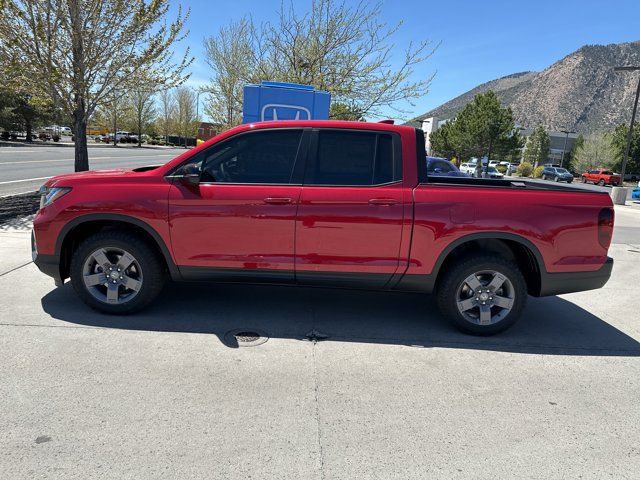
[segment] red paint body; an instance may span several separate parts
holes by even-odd
[[[431,275],[449,246],[471,234],[509,234],[535,247],[547,273],[597,271],[607,260],[608,240],[603,246],[598,240],[598,216],[602,209],[613,207],[609,196],[565,187],[554,189],[484,187],[441,183],[419,183],[419,161],[416,156],[416,130],[410,127],[356,122],[283,121],[244,125],[228,131],[156,169],[138,172],[118,170],[64,175],[49,180],[46,185],[72,187],[72,191],[38,212],[34,222],[34,231],[38,254],[58,256],[70,222],[78,224],[83,216],[110,215],[141,222],[155,233],[179,271],[184,267],[244,270],[248,272],[282,271],[281,281],[292,281],[309,273],[332,274],[375,274],[378,287],[395,285],[403,275]],[[377,187],[345,187],[290,185],[189,184],[165,176],[193,155],[236,134],[250,130],[282,127],[315,129],[330,128],[393,132],[400,135],[403,167],[402,181]]]

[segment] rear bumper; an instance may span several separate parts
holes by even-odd
[[[588,272],[548,273],[541,274],[541,286],[539,296],[549,296],[601,288],[609,280],[613,266],[613,259],[609,257],[599,270]]]

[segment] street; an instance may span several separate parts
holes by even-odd
[[[10,195],[35,191],[49,178],[53,176],[74,171],[74,148],[67,146],[50,146],[37,144],[20,146],[0,146],[0,197]],[[88,148],[90,169],[128,168],[157,163],[164,163],[185,152],[185,148],[139,148],[135,146],[115,147],[104,144],[100,146],[92,145]]]
[[[171,284],[151,309],[129,317],[109,316],[93,312],[77,298],[68,282],[59,289],[31,263],[28,223],[0,231],[0,432],[0,472],[12,480],[46,478],[152,478],[296,479],[485,478],[636,478],[640,467],[640,407],[640,329],[637,298],[640,279],[640,204],[616,208],[616,228],[610,254],[616,259],[612,277],[603,289],[547,298],[530,298],[522,319],[513,329],[492,338],[473,337],[457,332],[438,315],[433,297],[416,294],[211,284]],[[268,341],[243,344],[231,332],[255,331]]]

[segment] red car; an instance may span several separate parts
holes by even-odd
[[[267,282],[283,284],[339,286],[435,293],[441,311],[463,330],[478,334],[492,334],[513,325],[523,309],[528,295],[543,296],[602,287],[610,276],[612,261],[607,255],[613,227],[613,206],[608,194],[537,182],[434,176],[427,176],[423,132],[410,127],[378,123],[315,121],[278,121],[244,125],[231,129],[162,166],[60,175],[48,181],[42,189],[42,206],[34,220],[33,255],[36,265],[61,285],[68,277],[78,295],[91,307],[113,314],[131,313],[147,305],[160,293],[167,278],[177,281]]]
[[[586,182],[597,184],[601,186],[608,185],[616,186],[620,184],[620,175],[614,173],[610,171],[602,169],[589,170],[589,171],[582,174],[581,177],[583,183],[588,183]]]

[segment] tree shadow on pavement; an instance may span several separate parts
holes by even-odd
[[[226,334],[234,330],[260,330],[272,338],[307,340],[310,333],[327,335],[329,341],[353,342],[428,347],[439,347],[559,355],[640,356],[640,343],[601,319],[578,306],[559,297],[531,298],[520,321],[508,331],[492,337],[474,337],[459,332],[440,316],[432,296],[418,294],[274,286],[214,284],[168,284],[161,296],[147,310],[128,316],[114,316],[101,314],[90,309],[77,298],[68,282],[44,296],[41,301],[44,310],[54,318],[76,324],[96,327],[151,331],[215,334],[226,346],[237,347],[234,337]]]

